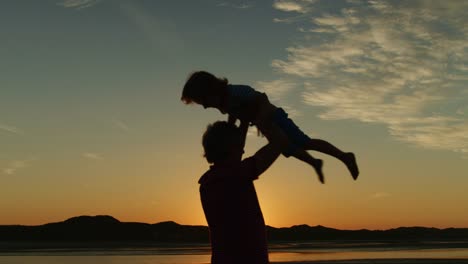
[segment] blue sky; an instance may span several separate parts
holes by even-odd
[[[468,221],[468,208],[455,207],[468,202],[463,186],[467,185],[468,131],[468,17],[468,3],[461,1],[363,1],[357,0],[329,1],[309,0],[233,1],[55,0],[51,1],[3,1],[0,10],[0,57],[0,178],[2,185],[0,208],[8,216],[3,223],[44,223],[82,214],[110,214],[124,220],[153,222],[163,220],[202,224],[204,220],[198,199],[197,179],[209,165],[202,158],[200,138],[207,124],[225,117],[197,106],[186,106],[180,100],[181,88],[190,72],[202,69],[227,78],[233,83],[247,84],[267,93],[271,101],[284,108],[302,129],[311,136],[325,139],[348,151],[356,152],[363,173],[357,182],[352,182],[344,167],[329,157],[317,155],[325,160],[326,185],[320,187],[310,167],[291,159],[280,158],[257,187],[267,222],[277,226],[304,223],[353,228],[410,225],[459,226]],[[247,153],[251,154],[266,141],[252,130],[247,143]],[[384,219],[394,214],[404,216],[401,222]],[[341,223],[335,216],[340,209],[343,213]],[[428,207],[427,213],[419,210]]]

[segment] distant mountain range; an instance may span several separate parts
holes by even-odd
[[[91,242],[95,243],[108,242],[125,243],[129,242],[148,243],[209,243],[209,234],[208,227],[202,226],[181,225],[171,221],[153,224],[130,222],[122,222],[110,216],[80,216],[71,218],[65,221],[36,226],[6,225],[0,226],[0,244],[15,242]],[[287,228],[281,228],[267,227],[268,238],[270,242],[307,241],[359,241],[397,241],[401,242],[408,241],[468,241],[468,228],[452,228],[442,229],[422,227],[403,227],[386,230],[342,230],[319,226],[298,225]]]

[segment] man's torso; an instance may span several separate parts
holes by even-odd
[[[241,257],[250,259],[257,258],[268,261],[267,248],[264,219],[260,208],[253,181],[257,176],[255,172],[255,165],[253,159],[246,159],[239,164],[230,166],[222,167],[212,166],[208,172],[204,174],[200,180],[200,193],[202,204],[209,227],[213,253],[213,259],[219,258],[225,256]]]

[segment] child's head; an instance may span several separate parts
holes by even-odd
[[[203,105],[209,96],[219,96],[221,91],[220,87],[223,87],[227,85],[228,81],[226,78],[221,79],[216,77],[212,74],[205,71],[198,71],[191,74],[185,84],[183,90],[181,99],[184,103],[189,104],[194,102]]]
[[[241,135],[239,128],[233,124],[229,123],[225,121],[218,121],[214,123],[209,125],[203,136],[202,143],[205,153],[204,155],[209,163],[215,163],[227,160],[227,159],[232,158],[240,160],[242,156],[243,150]]]

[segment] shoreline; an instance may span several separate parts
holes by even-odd
[[[270,253],[286,251],[322,250],[351,251],[357,249],[378,250],[409,250],[413,249],[417,250],[434,249],[468,248],[468,240],[459,240],[449,241],[443,240],[439,241],[433,240],[408,241],[388,240],[316,240],[314,241],[281,241],[269,242],[268,247]],[[75,249],[80,250],[87,249],[116,250],[128,248],[144,250],[154,248],[177,248],[181,249],[202,248],[210,249],[210,243],[196,243],[164,242],[142,241],[0,241],[0,252],[22,250],[22,251],[35,250],[50,250],[57,249],[74,251]]]
[[[461,241],[454,243],[409,243],[383,243],[383,241],[368,243],[354,241],[353,243],[348,242],[322,243],[316,241],[312,243],[296,243],[270,244],[269,254],[270,264],[414,264],[468,264],[468,247],[465,241]],[[78,257],[83,260],[98,258],[102,261],[113,258],[123,258],[148,259],[156,263],[193,263],[206,264],[210,257],[211,253],[209,244],[179,244],[129,243],[88,243],[84,242],[66,243],[31,243],[26,245],[22,243],[0,243],[0,263],[4,260],[25,260],[40,259],[41,261],[33,263],[47,263],[51,259],[59,259],[65,261],[69,258]]]

